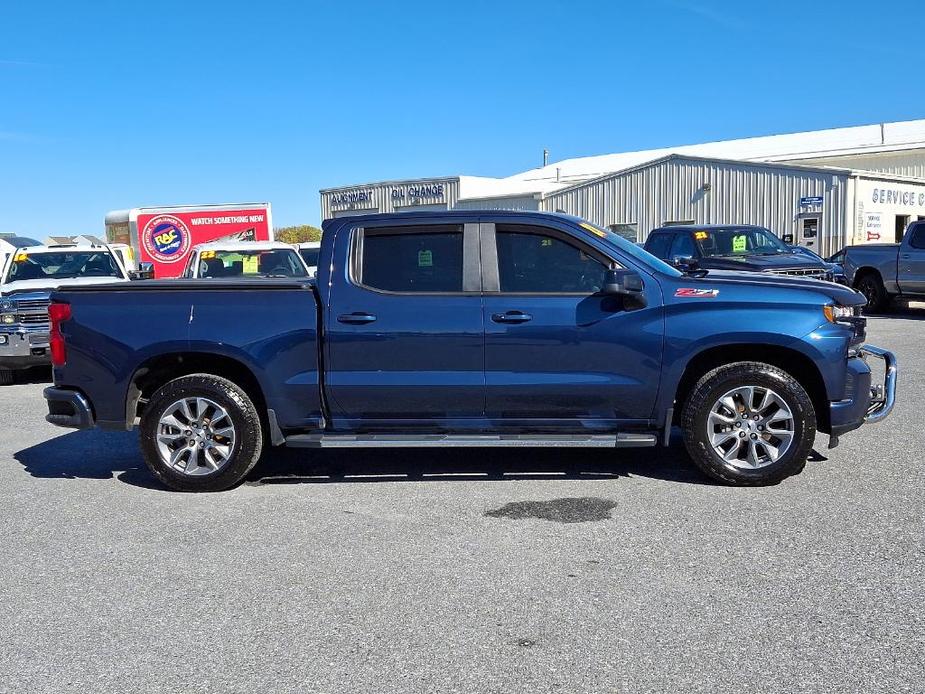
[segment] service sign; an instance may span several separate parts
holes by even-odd
[[[137,244],[140,254],[140,261],[154,263],[156,278],[177,277],[182,273],[191,248],[195,245],[218,240],[241,241],[265,241],[270,239],[270,217],[268,207],[212,210],[194,212],[164,209],[154,213],[139,214],[137,221]]]

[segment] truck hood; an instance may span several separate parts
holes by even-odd
[[[822,262],[814,261],[806,255],[795,253],[794,254],[760,255],[752,255],[737,257],[705,257],[700,260],[700,267],[711,269],[764,271],[765,270],[815,270],[826,269],[826,265]]]
[[[90,285],[102,285],[119,283],[129,281],[123,279],[111,277],[86,277],[80,278],[67,279],[54,283],[42,279],[32,280],[24,280],[9,282],[0,286],[0,294],[5,295],[27,291],[43,291],[50,292],[60,288]]]
[[[863,295],[845,286],[831,282],[809,278],[782,275],[716,270],[710,270],[703,277],[687,276],[678,279],[677,281],[691,287],[720,289],[724,286],[792,289],[813,291],[826,296],[839,305],[848,306],[862,306],[867,302]],[[769,295],[768,300],[774,300]]]

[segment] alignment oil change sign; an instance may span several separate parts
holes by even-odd
[[[270,241],[270,215],[268,207],[244,207],[233,209],[202,208],[198,210],[162,208],[139,211],[136,224],[137,238],[132,240],[139,251],[140,261],[151,262],[155,265],[155,276],[159,278],[177,277],[182,274],[192,248],[199,244],[215,241]]]

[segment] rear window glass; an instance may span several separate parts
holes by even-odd
[[[463,228],[458,225],[425,227],[365,229],[358,247],[361,256],[357,265],[357,279],[362,285],[379,290],[397,292],[461,292],[463,287]]]

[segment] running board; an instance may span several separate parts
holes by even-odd
[[[285,442],[288,447],[301,448],[348,448],[371,447],[591,447],[614,448],[651,447],[657,445],[657,435],[645,433],[622,433],[614,435],[489,435],[444,434],[422,435],[369,434],[355,435],[323,434],[294,435],[287,437]]]

